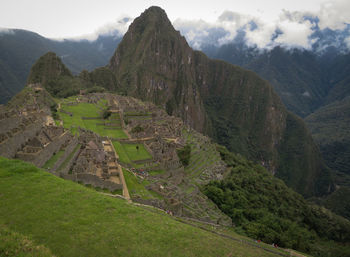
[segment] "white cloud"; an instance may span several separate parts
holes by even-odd
[[[216,20],[209,22],[202,19],[191,20],[178,18],[173,23],[174,27],[179,30],[184,35],[191,46],[196,49],[201,49],[204,44],[222,45],[234,41],[237,35],[246,42],[248,46],[256,46],[262,49],[266,48],[270,49],[277,45],[289,48],[294,47],[299,47],[309,49],[319,38],[314,35],[311,37],[317,25],[319,19],[319,26],[322,30],[327,27],[331,29],[344,29],[347,23],[350,23],[350,0],[327,0],[322,4],[319,3],[319,10],[315,9],[311,11],[302,11],[279,9],[275,16],[269,16],[264,13],[247,14],[225,10],[218,15]],[[120,18],[97,29],[94,33],[88,34],[74,38],[73,40],[81,40],[86,39],[92,41],[97,39],[99,35],[110,35],[118,37],[122,36],[127,30],[133,19],[124,15]],[[350,36],[346,42],[350,50]],[[339,41],[344,43],[344,38]]]
[[[283,33],[276,38],[274,42],[289,47],[302,47],[307,49],[311,48],[311,42],[309,38],[312,33],[313,33],[312,29],[312,25],[309,21],[305,21],[302,23],[285,20],[286,21],[279,22],[278,27]]]
[[[327,1],[321,4],[320,9],[317,15],[320,19],[319,26],[321,29],[328,28],[335,30],[343,30],[346,26],[346,24],[350,24],[350,1],[348,0],[334,0],[330,1]]]
[[[254,30],[246,30],[246,35],[247,43],[250,47],[255,45],[259,48],[269,48],[271,45],[271,39],[276,29],[276,25],[272,23],[265,23],[261,21],[256,20],[255,23],[257,24],[257,28]]]
[[[120,37],[124,35],[127,31],[129,26],[132,22],[133,18],[126,16],[120,18],[113,22],[108,23],[103,26],[99,28],[93,33],[71,38],[68,39],[70,40],[74,40],[78,41],[83,40],[94,41],[100,36],[106,35],[107,36],[111,36]],[[57,39],[54,40],[64,40],[59,38]]]
[[[0,34],[12,34],[15,32],[11,29],[5,28],[1,28],[0,26]]]

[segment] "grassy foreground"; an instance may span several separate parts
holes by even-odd
[[[40,245],[45,247],[45,251],[56,256],[214,256],[274,256],[258,248],[253,248],[182,223],[172,219],[168,215],[154,213],[132,205],[121,199],[110,198],[73,182],[58,178],[29,164],[16,160],[10,160],[0,157],[0,230],[8,229],[10,235],[19,235],[30,238],[34,245]],[[0,253],[8,251],[7,247],[16,248],[16,244],[21,244],[21,240],[16,240],[16,236],[7,236],[9,244],[0,244]]]

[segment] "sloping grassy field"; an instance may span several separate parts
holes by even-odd
[[[17,233],[30,238],[34,245],[41,245],[55,256],[100,256],[205,256],[274,256],[258,248],[252,248],[248,246],[179,222],[164,214],[157,214],[128,203],[121,199],[117,199],[102,195],[95,191],[70,181],[65,181],[22,161],[10,160],[0,157],[0,231],[4,226],[12,233]],[[0,244],[0,252],[6,252],[8,245],[20,244],[21,240],[17,241],[9,236],[10,244]]]

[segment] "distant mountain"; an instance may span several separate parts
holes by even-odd
[[[118,83],[118,88],[129,95],[153,102],[166,108],[169,114],[180,116],[187,124],[200,131],[205,132],[232,151],[237,152],[262,163],[293,188],[306,196],[321,195],[331,190],[332,186],[328,170],[323,163],[317,148],[314,144],[302,120],[296,117],[287,111],[270,85],[254,73],[221,61],[211,60],[202,53],[191,49],[183,36],[173,28],[164,11],[157,7],[150,7],[132,23],[109,63],[108,68],[113,72]]]
[[[340,51],[344,46],[337,49],[333,46],[320,51],[321,43],[312,50],[293,49],[289,50],[278,47],[271,50],[262,51],[255,48],[250,48],[243,44],[234,43],[219,47],[207,46],[203,49],[212,57],[225,60],[231,63],[240,65],[256,72],[271,83],[288,109],[298,115],[303,117],[322,153],[327,165],[335,171],[350,174],[350,134],[348,133],[350,124],[350,55]],[[329,40],[334,33],[330,33],[324,40]]]
[[[315,140],[318,144],[328,166],[333,169],[350,175],[350,108],[350,95],[348,97],[340,101],[336,101],[319,109],[314,113],[308,116],[305,120]]]
[[[83,70],[92,70],[95,68],[106,64],[114,51],[116,46],[122,38],[118,36],[99,36],[97,40],[91,42],[86,40],[78,41],[69,40],[57,41],[45,38],[33,32],[22,30],[12,30],[0,33],[0,103],[6,103],[13,95],[21,90],[24,86],[31,67],[38,58],[51,50],[56,53],[75,75]]]

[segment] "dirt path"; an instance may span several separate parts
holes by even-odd
[[[119,172],[119,178],[122,183],[123,187],[123,195],[130,203],[131,201],[130,196],[126,183],[123,173],[122,169],[119,163],[116,162],[116,165]],[[108,139],[108,141],[113,151],[116,158],[118,159],[118,156],[112,143],[110,139]]]

